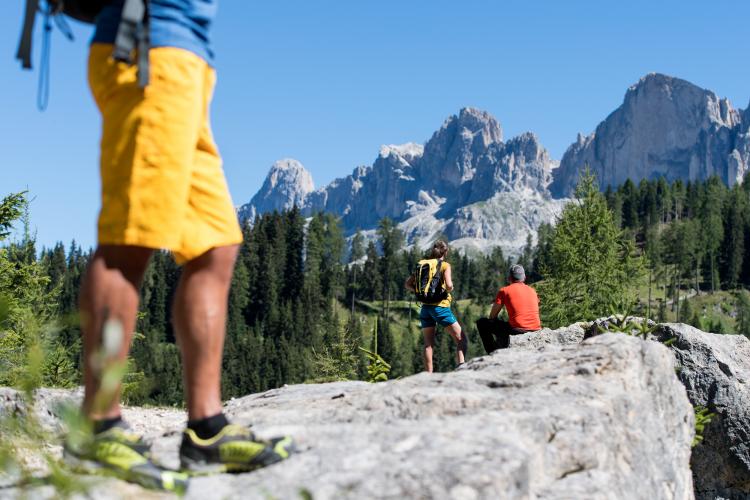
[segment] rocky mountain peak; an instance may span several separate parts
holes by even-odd
[[[487,112],[471,108],[462,108],[458,115],[450,116],[425,145],[421,173],[426,178],[430,176],[440,178],[440,186],[428,186],[432,189],[452,190],[467,181],[473,179],[476,173],[476,165],[478,160],[491,144],[502,144],[502,129],[498,121]]]
[[[402,158],[410,164],[423,155],[424,151],[424,145],[411,142],[400,145],[381,145],[379,153],[379,158],[387,158],[392,155]]]
[[[304,203],[307,195],[314,191],[314,183],[310,173],[298,160],[286,158],[277,161],[273,164],[261,188],[250,201],[248,205],[242,207],[239,214],[241,218],[253,219],[257,213],[286,210],[296,205],[301,207]]]
[[[504,143],[500,123],[489,113],[473,108],[465,108],[449,117],[424,145],[413,143],[381,146],[373,165],[356,168],[351,175],[335,180],[323,188],[313,191],[312,180],[299,162],[285,160],[274,165],[261,190],[238,212],[241,218],[254,218],[254,214],[291,207],[296,202],[307,216],[319,210],[341,215],[344,230],[350,235],[359,228],[365,232],[374,230],[382,218],[388,217],[400,225],[410,243],[415,240],[428,244],[439,234],[450,235],[458,248],[484,251],[500,245],[507,254],[517,254],[541,222],[552,222],[564,203],[549,200],[548,186],[554,163],[534,133],[525,133]]]
[[[553,195],[564,196],[572,193],[580,171],[587,163],[598,178],[600,186],[616,186],[630,179],[634,181],[663,177],[670,181],[677,179],[701,180],[718,174],[729,186],[740,180],[750,165],[750,138],[741,136],[743,117],[728,100],[717,97],[715,93],[681,79],[658,73],[652,73],[645,76],[627,90],[623,104],[597,126],[595,133],[585,138],[580,137],[566,151],[550,188]]]
[[[680,114],[688,123],[698,126],[708,123],[713,123],[728,127],[732,127],[741,121],[739,113],[733,110],[728,100],[719,98],[715,93],[682,79],[658,73],[651,73],[639,79],[639,82],[629,88],[625,96],[624,105],[627,109],[631,105],[634,113],[650,110],[654,108]],[[699,113],[690,113],[694,110],[684,109],[688,103],[700,106]]]
[[[532,132],[526,132],[509,140],[505,145],[508,149],[521,154],[528,158],[537,158],[541,155],[548,155],[547,151],[540,143],[537,135]]]
[[[473,135],[480,134],[486,146],[492,143],[502,142],[503,138],[502,128],[500,124],[492,115],[485,111],[470,107],[466,107],[461,109],[458,115],[450,118],[447,121],[455,120],[459,129],[464,133],[469,133]]]

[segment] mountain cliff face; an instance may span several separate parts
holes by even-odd
[[[750,168],[750,106],[745,110],[734,109],[729,101],[684,80],[656,73],[647,75],[627,91],[623,104],[606,118],[590,136],[578,135],[558,166],[532,132],[504,141],[500,123],[486,112],[466,107],[446,120],[425,144],[383,145],[373,165],[357,167],[351,174],[315,191],[309,173],[295,160],[283,160],[274,165],[261,190],[240,211],[240,216],[252,219],[257,214],[298,205],[306,215],[322,210],[340,215],[347,235],[359,229],[372,236],[379,221],[386,216],[394,220],[406,234],[409,243],[419,240],[424,247],[441,234],[447,236],[455,247],[485,252],[498,245],[508,254],[518,254],[530,234],[533,240],[541,222],[554,222],[573,191],[581,169],[588,164],[597,177],[601,187],[616,186],[626,181],[665,177],[668,181],[705,179],[716,174],[729,185],[741,181]]]
[[[580,171],[587,163],[597,176],[601,187],[619,185],[629,178],[634,181],[663,177],[670,181],[678,179],[688,180],[705,179],[715,174],[730,186],[742,180],[750,165],[749,110],[735,110],[727,99],[720,99],[712,92],[680,79],[652,72],[627,90],[623,104],[605,119],[589,137],[579,136],[564,155],[550,188],[551,193],[556,196],[566,196],[572,193]]]
[[[299,161],[292,159],[282,159],[273,164],[260,190],[254,195],[249,204],[245,205],[240,212],[240,218],[252,219],[258,214],[266,212],[279,211],[290,209],[295,205],[300,206],[304,203],[306,196],[314,190],[313,178]]]
[[[306,215],[322,210],[341,215],[345,231],[350,235],[358,229],[372,233],[382,218],[390,217],[405,231],[409,244],[417,239],[425,246],[441,233],[450,238],[454,247],[484,251],[498,245],[511,254],[517,253],[542,222],[552,222],[565,202],[551,199],[547,190],[555,164],[533,133],[527,133],[503,143],[501,124],[487,112],[465,107],[459,114],[449,117],[424,146],[413,143],[383,146],[372,166],[358,167],[348,176],[334,181],[325,187],[312,192],[310,177],[299,163],[295,161],[294,176],[274,165],[264,185],[248,204],[240,209],[240,217],[253,217],[257,214],[298,204]]]

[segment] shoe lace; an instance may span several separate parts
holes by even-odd
[[[111,429],[102,435],[103,438],[126,444],[138,445],[145,444],[141,436],[124,428],[116,427]]]
[[[224,436],[241,437],[245,437],[254,440],[254,434],[246,427],[236,424],[227,424],[224,428]]]

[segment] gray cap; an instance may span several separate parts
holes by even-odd
[[[525,281],[525,277],[526,278],[524,269],[520,264],[516,264],[511,266],[509,270],[509,276],[518,281]]]

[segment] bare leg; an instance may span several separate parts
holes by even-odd
[[[94,356],[101,348],[101,334],[104,323],[107,319],[119,321],[123,330],[122,342],[115,360],[125,360],[129,351],[132,336],[135,326],[141,281],[153,250],[141,247],[110,245],[100,245],[94,254],[81,287],[80,304],[84,354],[84,380],[85,392],[83,406],[84,414],[93,419],[115,418],[120,415],[119,397],[120,393],[119,388],[109,403],[99,408],[93,408],[94,399],[99,386],[99,375],[94,364]]]
[[[459,323],[456,322],[446,327],[447,330],[457,343],[457,347],[456,354],[457,363],[460,364],[465,362],[464,352],[465,340],[464,342],[462,331]]]
[[[228,295],[238,249],[237,245],[214,248],[188,263],[184,267],[175,296],[173,311],[173,321],[182,355],[188,417],[191,421],[216,415],[222,411],[220,388],[221,368],[227,311]]]
[[[422,329],[424,338],[424,350],[423,355],[424,359],[425,371],[432,373],[433,371],[433,349],[435,341],[435,327],[428,327]]]

